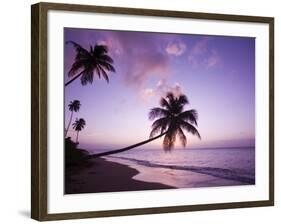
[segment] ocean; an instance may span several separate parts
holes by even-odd
[[[133,179],[149,182],[154,182],[161,183],[178,188],[205,187],[225,186],[244,185],[255,185],[255,148],[241,147],[239,148],[226,148],[192,149],[176,149],[166,153],[161,149],[146,149],[138,148],[115,155],[104,157],[106,160],[127,165],[139,171],[139,174],[133,177]]]

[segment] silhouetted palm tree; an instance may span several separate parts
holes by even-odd
[[[201,139],[200,135],[198,131],[195,127],[197,124],[198,115],[196,110],[188,110],[184,111],[184,105],[188,104],[188,100],[186,96],[182,95],[175,97],[172,93],[168,93],[165,98],[161,98],[160,103],[160,107],[152,108],[149,114],[149,119],[152,120],[159,118],[153,122],[152,126],[152,130],[150,134],[150,139],[121,149],[95,154],[89,156],[90,158],[104,156],[113,154],[123,152],[142,145],[164,136],[163,147],[165,151],[170,151],[174,146],[177,135],[183,146],[185,148],[187,140],[184,131],[187,131]],[[160,134],[156,136],[156,134]]]
[[[68,71],[68,76],[73,78],[64,85],[66,86],[68,85],[81,76],[81,84],[85,86],[88,82],[93,83],[94,73],[96,73],[100,79],[102,77],[109,83],[109,79],[107,73],[108,72],[115,72],[115,68],[113,66],[113,59],[107,54],[108,52],[107,46],[103,45],[95,45],[94,48],[90,44],[90,49],[89,51],[85,49],[74,41],[67,41],[66,44],[71,43],[74,47],[76,51],[76,55],[75,60],[69,72]],[[76,74],[76,73],[81,70],[80,74]]]
[[[184,111],[184,106],[189,103],[187,98],[184,94],[177,97],[175,97],[172,93],[168,93],[166,98],[162,98],[160,102],[161,107],[157,107],[150,110],[149,117],[151,121],[157,118],[152,125],[152,130],[150,134],[150,138],[154,137],[158,133],[162,134],[165,133],[163,144],[164,150],[170,151],[174,146],[177,137],[178,137],[183,147],[186,147],[187,140],[184,131],[186,131],[197,136],[200,140],[201,137],[197,129],[196,130],[198,116],[197,111],[193,109],[191,110]]]
[[[76,132],[77,130],[76,143],[78,143],[78,136],[80,131],[85,127],[86,123],[84,119],[82,118],[78,119],[77,117],[75,121],[72,125],[73,125],[73,128]]]
[[[68,107],[71,112],[71,114],[69,122],[66,130],[65,131],[65,137],[66,137],[69,130],[70,125],[72,121],[73,113],[74,112],[80,111],[79,110],[81,105],[79,100],[73,100],[75,101],[70,101],[69,105],[68,106]]]

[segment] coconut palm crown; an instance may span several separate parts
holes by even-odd
[[[160,103],[160,107],[156,107],[152,109],[149,114],[149,120],[155,120],[152,125],[152,129],[150,134],[150,138],[152,138],[156,135],[165,133],[163,143],[163,147],[165,151],[170,151],[174,147],[177,137],[178,137],[183,147],[185,147],[187,143],[187,139],[185,133],[185,131],[190,133],[196,136],[201,140],[201,136],[196,128],[197,124],[198,115],[197,111],[193,109],[189,110],[184,110],[184,106],[188,104],[189,102],[186,96],[182,94],[176,97],[173,93],[169,92],[166,96],[161,98]]]
[[[93,47],[91,44],[89,50],[87,50],[77,43],[73,41],[67,41],[66,44],[72,44],[76,51],[76,56],[71,68],[68,73],[68,77],[73,78],[64,85],[67,86],[75,80],[80,77],[81,83],[82,85],[86,85],[88,83],[92,83],[94,78],[94,74],[97,74],[98,78],[103,77],[108,83],[109,81],[108,72],[115,72],[115,68],[113,66],[114,61],[108,54],[108,49],[106,45],[99,45],[97,44]],[[77,74],[78,71],[82,71],[81,72]]]
[[[77,117],[75,121],[72,125],[74,130],[77,131],[76,142],[77,144],[78,142],[78,136],[80,131],[85,127],[86,123],[84,119],[82,118],[78,119]]]
[[[79,100],[72,100],[74,101],[70,101],[70,103],[68,105],[69,111],[71,111],[71,114],[69,122],[67,127],[65,131],[65,137],[66,137],[69,130],[70,125],[72,121],[73,113],[74,112],[78,112],[80,108],[81,104]]]
[[[79,100],[72,100],[74,101],[70,101],[70,103],[68,105],[69,110],[72,112],[72,111],[77,112],[79,111],[81,104]]]

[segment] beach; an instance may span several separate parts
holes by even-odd
[[[255,165],[254,160],[255,156],[255,152],[254,148],[243,148],[223,149],[202,149],[176,150],[170,154],[165,154],[161,149],[147,150],[143,149],[130,152],[125,152],[119,155],[109,156],[87,160],[75,166],[66,166],[65,185],[65,194],[87,193],[110,192],[147,190],[179,188],[216,187],[228,186],[255,185]]]
[[[126,165],[108,161],[102,158],[96,158],[90,160],[83,164],[71,167],[67,167],[66,171],[65,180],[65,194],[89,193],[108,192],[132,191],[143,190],[168,189],[175,188],[171,186],[158,183],[148,182],[136,180],[132,178],[140,173],[137,170]]]

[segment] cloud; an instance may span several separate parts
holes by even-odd
[[[156,76],[164,77],[170,73],[170,71],[168,61],[166,57],[165,57],[161,54],[157,52],[153,52],[148,54],[144,53],[138,53],[133,55],[129,60],[128,64],[127,69],[125,72],[125,80],[128,85],[131,85],[135,87],[142,87],[145,82],[152,76],[158,75]]]
[[[161,97],[165,97],[168,92],[172,92],[175,96],[179,96],[179,95],[183,94],[183,90],[182,86],[178,83],[177,82],[173,84],[173,85],[167,82],[166,79],[163,79],[159,80],[155,87],[142,89],[140,93],[141,97],[141,98],[144,102],[148,102],[151,98],[156,97],[160,98]]]
[[[181,96],[179,95],[183,94],[183,90],[181,85],[179,83],[175,83],[175,85],[171,87],[171,92],[176,96]]]
[[[139,89],[142,88],[146,81],[150,79],[153,76],[165,77],[170,73],[170,69],[169,58],[160,46],[161,42],[159,39],[162,36],[156,35],[151,36],[145,33],[139,32],[107,32],[105,38],[106,42],[110,48],[114,49],[115,54],[120,54],[115,57],[122,66],[122,71],[125,83],[129,86]]]
[[[214,67],[221,64],[221,58],[217,50],[210,48],[209,43],[212,39],[211,37],[204,37],[196,43],[195,44],[191,49],[187,58],[189,64],[195,67],[202,66],[206,68],[209,68]]]
[[[167,46],[165,50],[166,50],[166,52],[170,55],[178,56],[182,55],[185,51],[186,49],[186,45],[184,43],[180,42],[170,42]]]
[[[197,56],[191,55],[189,55],[188,58],[189,65],[190,64],[194,66],[197,67],[199,63],[196,57]]]
[[[168,83],[165,79],[163,79],[159,81],[156,86],[156,90],[157,94],[163,97],[164,96],[168,93],[166,92],[171,92],[176,96],[178,96],[182,94],[183,93],[183,89],[181,85],[177,82],[172,85]]]
[[[217,52],[218,51],[213,50],[212,49],[211,54],[207,60],[207,67],[213,67],[220,64],[221,60]]]
[[[197,42],[191,50],[191,54],[194,55],[201,55],[205,53],[206,53],[207,49],[207,46],[208,42],[212,39],[208,37],[205,37],[203,38]]]
[[[145,88],[147,89],[143,89],[140,94],[141,94],[141,99],[145,102],[149,101],[151,98],[152,97],[155,95],[155,91],[151,88]]]
[[[126,32],[119,32],[115,33],[112,33],[102,41],[101,39],[98,43],[107,45],[115,61],[115,58],[119,60],[119,64],[122,64],[122,68],[123,76],[124,80],[127,85],[138,89],[142,87],[145,82],[152,76],[158,75],[159,76],[166,76],[169,72],[169,67],[168,58],[162,52],[157,49],[156,41],[153,37],[149,37],[145,36],[140,33]]]
[[[123,53],[122,48],[119,43],[119,42],[114,40],[112,37],[108,36],[104,38],[97,41],[98,44],[102,45],[106,45],[108,47],[109,53],[115,55],[113,56],[118,56],[122,54]]]

